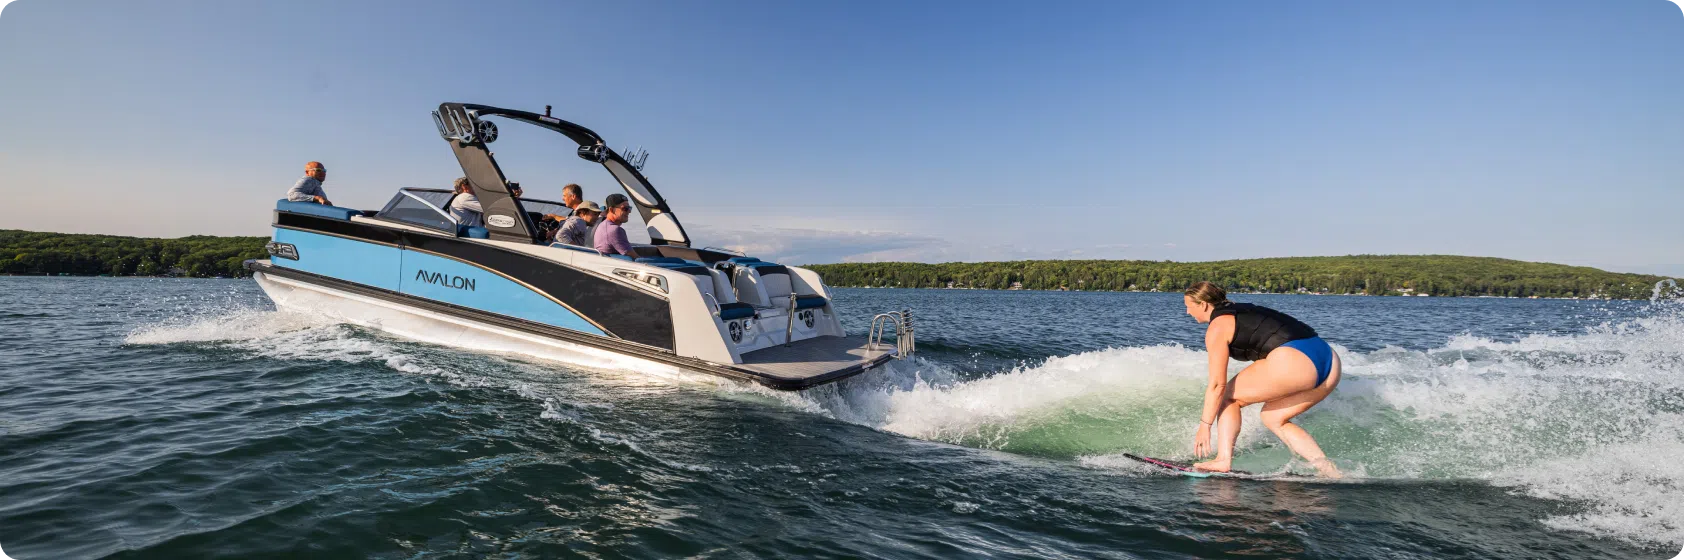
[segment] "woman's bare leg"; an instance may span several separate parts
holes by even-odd
[[[1299,427],[1286,422],[1323,399],[1337,383],[1338,367],[1337,356],[1328,382],[1317,387],[1315,366],[1307,356],[1297,350],[1283,347],[1275,350],[1265,359],[1257,361],[1240,372],[1228,384],[1227,401],[1219,418],[1221,425],[1216,458],[1193,465],[1202,470],[1225,472],[1231,469],[1232,452],[1240,427],[1239,409],[1250,404],[1264,402],[1266,412],[1273,408],[1278,411],[1264,417],[1265,425],[1301,456],[1300,446],[1307,440],[1309,446],[1304,451],[1312,450],[1321,463],[1328,463],[1313,439]],[[1292,441],[1280,430],[1290,425]],[[1286,409],[1298,409],[1289,414]],[[1273,426],[1270,420],[1280,420]],[[1273,406],[1278,400],[1282,406]]]
[[[1323,477],[1338,478],[1342,475],[1334,464],[1329,460],[1311,435],[1291,420],[1311,408],[1329,395],[1338,382],[1342,372],[1336,353],[1327,382],[1318,387],[1266,403],[1260,415],[1261,421],[1294,452],[1312,464]]]

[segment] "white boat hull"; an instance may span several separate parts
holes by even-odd
[[[718,377],[688,371],[680,367],[606,350],[462,319],[414,307],[255,271],[253,277],[279,309],[327,317],[332,320],[356,325],[423,342],[478,351],[507,352],[560,362],[589,369],[633,371],[666,379],[689,381],[716,381]]]

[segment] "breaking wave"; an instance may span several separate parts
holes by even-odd
[[[1442,347],[1420,352],[1392,346],[1363,354],[1335,345],[1344,362],[1344,379],[1331,397],[1298,419],[1336,462],[1358,479],[1479,480],[1535,496],[1582,504],[1580,511],[1543,520],[1549,526],[1642,542],[1673,543],[1684,541],[1684,436],[1684,308],[1675,301],[1655,301],[1647,317],[1603,324],[1569,336],[1533,335],[1507,342],[1466,335],[1451,337]],[[1205,352],[1176,345],[1106,349],[1058,357],[979,379],[958,382],[938,364],[913,360],[876,379],[860,379],[781,399],[796,406],[914,438],[1077,461],[1090,467],[1130,474],[1145,470],[1120,456],[1124,452],[1188,459],[1205,377]],[[1307,471],[1257,420],[1255,405],[1245,410],[1236,467],[1260,472]]]

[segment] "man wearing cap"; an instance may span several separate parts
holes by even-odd
[[[635,258],[627,235],[621,225],[628,221],[631,208],[627,199],[623,194],[615,193],[606,197],[604,214],[602,223],[596,227],[594,235],[594,249],[606,255],[623,255]]]
[[[575,206],[572,215],[568,217],[556,234],[556,241],[570,245],[585,246],[589,243],[594,243],[594,239],[590,238],[591,227],[595,225],[602,212],[602,207],[592,201],[580,201]]]
[[[326,177],[326,170],[321,162],[311,161],[306,163],[306,174],[287,193],[287,200],[294,202],[312,202],[324,205],[333,205],[325,196],[325,192],[321,186]]]

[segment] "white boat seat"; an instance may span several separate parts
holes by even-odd
[[[803,309],[823,307],[830,303],[827,299],[802,287],[785,266],[749,258],[735,258],[715,266],[730,271],[736,299],[762,309],[789,309],[793,295],[796,309]]]

